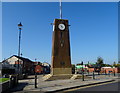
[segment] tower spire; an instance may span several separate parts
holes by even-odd
[[[60,19],[62,19],[62,0],[60,0]]]

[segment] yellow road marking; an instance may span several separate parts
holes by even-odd
[[[92,85],[81,87],[72,89],[64,90],[64,92],[75,91],[75,90],[87,88],[96,86],[105,85],[106,84],[118,82],[119,81],[113,81],[115,82],[110,82],[99,84]]]

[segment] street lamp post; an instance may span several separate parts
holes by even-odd
[[[21,46],[20,48],[21,40],[21,32],[23,24],[22,26],[21,21],[18,25],[19,31],[19,35],[18,48],[18,56],[19,58],[20,56],[20,50]],[[18,74],[20,70],[20,66],[19,63],[20,65],[19,59],[18,57],[18,59]]]

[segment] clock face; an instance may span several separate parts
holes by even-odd
[[[63,24],[59,24],[58,27],[60,30],[64,30],[65,29],[65,25]]]

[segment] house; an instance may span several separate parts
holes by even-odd
[[[14,55],[10,57],[2,62],[3,69],[4,68],[11,68],[15,69],[15,73],[19,73],[17,72],[22,73],[24,73],[27,74],[25,73],[29,74],[34,73],[34,69],[33,65],[34,65],[33,61],[31,61],[31,60],[27,58],[21,57]]]
[[[40,63],[42,62],[34,62],[35,73],[40,74],[49,74],[50,72],[50,66],[51,68],[50,64],[49,64],[46,62]]]
[[[78,75],[79,72],[79,74],[82,73],[83,70],[85,74],[86,73],[88,68],[87,66],[83,64],[83,65],[78,64],[74,67],[76,68],[75,71]]]
[[[45,62],[42,63],[43,69],[43,73],[48,74],[50,73],[51,69],[51,65],[49,63]]]
[[[101,73],[109,73],[110,70],[111,73],[115,73],[113,72],[118,73],[118,68],[113,67],[115,68],[109,67],[102,67],[101,69]]]

